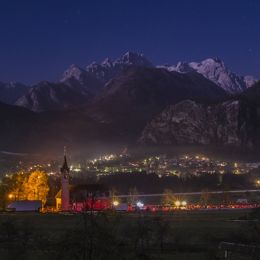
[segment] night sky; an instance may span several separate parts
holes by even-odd
[[[219,57],[224,60],[226,65],[239,74],[250,74],[260,78],[260,0],[178,0],[91,0],[0,0],[0,29],[1,33],[0,44],[0,81],[19,81],[32,84],[42,80],[58,80],[64,70],[73,63],[84,67],[93,61],[101,62],[105,57],[116,58],[129,50],[143,53],[155,64],[174,64],[180,61],[197,61],[209,57]]]

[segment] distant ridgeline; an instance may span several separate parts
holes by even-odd
[[[155,66],[141,54],[128,52],[121,57],[113,61],[107,59],[100,63],[92,63],[84,69],[72,64],[64,73],[62,79],[58,82],[42,82],[30,87],[17,83],[0,83],[0,91],[1,145],[0,150],[22,150],[26,146],[28,151],[53,148],[68,143],[77,147],[83,147],[97,144],[123,144],[142,145],[146,144],[159,145],[211,145],[219,147],[234,147],[249,150],[254,150],[260,147],[259,137],[260,133],[259,124],[260,113],[259,94],[260,86],[252,76],[240,76],[230,71],[219,58],[211,58],[200,62],[180,63],[176,65]]]

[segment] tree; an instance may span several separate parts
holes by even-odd
[[[4,209],[5,209],[10,200],[21,200],[26,199],[25,195],[24,194],[24,184],[26,180],[27,176],[25,173],[21,172],[17,172],[10,176],[6,177],[3,178],[0,187],[0,207]]]
[[[27,179],[27,175],[23,172],[19,172],[15,174],[14,174],[11,179],[11,193],[15,200],[21,200],[26,199],[25,192],[24,192],[26,180]]]
[[[36,171],[31,172],[27,180],[24,184],[24,192],[27,200],[40,200],[44,203],[46,202],[48,193],[49,191],[48,181],[48,177],[46,173],[42,171],[38,170],[34,170]]]
[[[163,195],[164,193],[163,199],[162,197],[162,202],[164,205],[168,205],[173,206],[174,204],[175,198],[172,190],[168,189],[165,189]]]
[[[229,205],[231,203],[231,199],[229,191],[225,190],[224,192],[223,190],[222,197],[222,203],[225,205]]]
[[[132,187],[129,191],[129,194],[128,203],[133,205],[134,204],[136,203],[138,199],[138,195],[139,195],[137,190],[135,186],[133,189]]]
[[[208,189],[204,189],[203,191],[202,189],[200,200],[201,205],[204,205],[202,206],[207,207],[208,203],[209,203],[210,195]]]
[[[4,178],[1,187],[1,192],[4,198],[8,199],[12,198],[14,200],[42,200],[45,204],[47,197],[49,191],[48,178],[47,174],[39,170],[36,170],[30,173],[19,172],[15,173],[10,177]]]
[[[110,200],[114,206],[115,201],[116,202],[120,203],[120,197],[119,199],[116,195],[117,192],[115,188],[111,188],[113,189],[109,190],[109,194]]]

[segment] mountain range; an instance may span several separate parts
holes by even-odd
[[[18,83],[0,83],[0,109],[1,127],[0,132],[2,149],[21,149],[25,146],[33,150],[32,144],[42,147],[61,146],[65,144],[83,146],[98,142],[115,142],[127,144],[200,144],[243,147],[255,149],[259,141],[259,136],[260,86],[253,77],[237,75],[226,68],[223,62],[218,59],[208,59],[198,63],[179,63],[175,66],[155,66],[141,54],[128,52],[121,57],[113,61],[106,58],[102,63],[92,63],[84,69],[72,64],[63,74],[59,82],[41,82],[33,86],[28,86]]]
[[[84,69],[74,64],[69,67],[63,74],[59,82],[41,82],[32,86],[28,86],[18,83],[0,83],[0,101],[10,104],[21,106],[37,112],[56,109],[69,109],[79,105],[83,105],[91,101],[96,96],[101,93],[106,84],[127,69],[132,67],[147,68],[155,68],[155,66],[142,54],[128,52],[114,60],[107,58],[101,63],[93,62]],[[156,68],[165,69],[171,72],[178,72],[183,74],[191,72],[196,72],[211,81],[231,95],[239,94],[254,84],[257,80],[251,76],[240,76],[229,70],[219,58],[210,58],[199,62],[180,62],[176,65],[158,66]]]
[[[191,63],[184,62],[180,62],[175,66],[159,66],[165,68],[171,71],[176,71],[182,73],[189,73],[187,72],[195,71],[216,84],[222,88],[226,91],[231,94],[237,94],[242,92],[253,85],[257,81],[254,77],[250,76],[241,76],[236,74],[228,69],[225,65],[223,61],[218,58],[209,58],[199,62],[189,62]]]
[[[86,67],[86,71],[92,74],[99,80],[104,83],[105,83],[112,79],[116,76],[118,75],[125,69],[132,66],[143,67],[154,67],[154,65],[142,54],[135,53],[131,52],[128,52],[123,55],[114,61],[110,60],[112,59],[107,58],[102,62],[100,64],[95,62],[92,63]]]

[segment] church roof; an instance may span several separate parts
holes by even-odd
[[[63,164],[61,168],[61,172],[69,172],[69,167],[68,167],[66,155],[64,155],[64,160]]]

